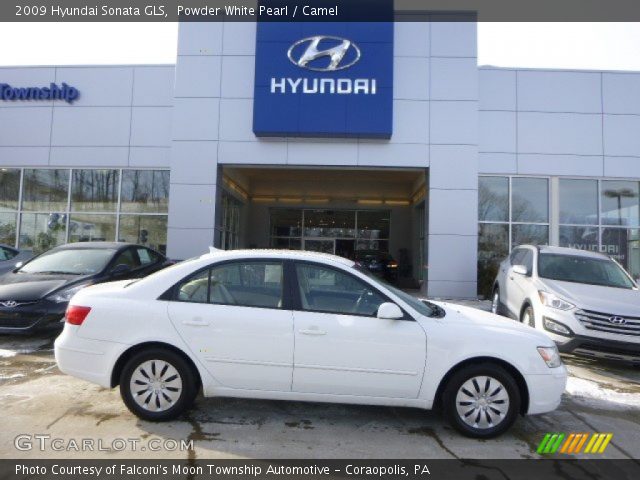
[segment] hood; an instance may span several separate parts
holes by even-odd
[[[86,281],[91,276],[65,275],[45,275],[8,272],[0,278],[0,300],[33,301],[41,299],[62,288]]]
[[[555,293],[580,308],[599,312],[629,316],[640,316],[640,291],[636,289],[627,289],[585,284],[543,279],[542,283],[547,287],[550,292]]]
[[[440,320],[445,323],[458,324],[463,324],[472,328],[476,327],[478,328],[494,330],[506,333],[512,333],[520,336],[524,335],[529,337],[533,340],[537,340],[540,346],[551,345],[552,341],[544,334],[531,327],[514,320],[475,308],[454,304],[439,302],[433,302],[444,308],[448,314]]]

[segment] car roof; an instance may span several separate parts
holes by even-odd
[[[117,250],[132,246],[137,246],[136,244],[124,242],[113,242],[98,241],[94,242],[83,242],[69,243],[65,244],[55,247],[56,250],[89,249],[100,249]]]
[[[269,249],[250,249],[222,250],[211,248],[210,252],[199,257],[201,259],[222,259],[227,258],[231,259],[242,258],[265,258],[263,257],[275,258],[294,259],[301,260],[327,262],[327,261],[343,265],[351,268],[356,263],[351,260],[331,254],[317,252],[297,250]]]
[[[525,247],[536,248],[542,253],[547,253],[561,255],[567,255],[583,257],[589,258],[608,259],[608,256],[599,252],[596,252],[579,249],[565,247],[551,246],[543,246],[521,245],[521,247]]]

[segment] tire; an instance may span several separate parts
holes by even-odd
[[[527,304],[525,308],[522,311],[520,319],[521,323],[522,323],[529,326],[533,328],[535,328],[535,318],[534,311],[532,306]]]
[[[464,435],[473,438],[486,439],[499,436],[511,427],[515,421],[520,410],[521,400],[520,393],[516,382],[512,375],[500,366],[492,363],[480,363],[482,364],[468,366],[457,372],[450,378],[443,392],[442,403],[444,416],[453,427]],[[487,379],[489,382],[487,390]]]
[[[500,292],[499,287],[495,287],[493,291],[492,298],[491,312],[497,315],[501,315],[500,300]]]
[[[156,347],[147,349],[133,355],[124,366],[120,379],[120,393],[125,404],[132,413],[143,420],[154,421],[164,421],[174,419],[191,407],[198,391],[198,383],[193,369],[182,356],[170,350]]]

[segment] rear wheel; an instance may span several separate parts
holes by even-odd
[[[501,434],[511,427],[515,420],[520,409],[520,394],[515,380],[512,375],[500,366],[490,363],[484,363],[465,368],[454,374],[448,382],[443,393],[443,408],[445,416],[452,426],[464,435],[475,438],[491,438]]]
[[[531,305],[526,305],[522,312],[520,320],[523,324],[527,325],[533,328],[535,328],[535,319],[533,307],[529,306]]]
[[[493,314],[500,315],[500,294],[499,287],[495,287],[493,293],[492,298],[491,311]]]
[[[197,393],[197,382],[192,368],[182,356],[172,351],[160,348],[150,348],[134,355],[124,366],[120,380],[120,389],[123,400],[128,409],[141,419],[152,421],[162,421],[174,419],[190,407],[194,400]]]

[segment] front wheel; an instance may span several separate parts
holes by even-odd
[[[132,356],[124,366],[120,380],[120,390],[124,403],[130,411],[143,420],[156,421],[162,421],[174,419],[190,407],[197,393],[197,381],[192,369],[182,356],[172,351],[160,348],[152,348],[140,352]]]
[[[496,287],[493,292],[491,308],[491,311],[493,314],[500,315],[500,292],[498,287]]]
[[[467,367],[454,374],[448,382],[443,393],[443,407],[444,415],[454,428],[466,436],[474,438],[490,438],[498,436],[508,430],[515,421],[520,408],[520,394],[515,380],[511,374],[497,364],[485,363]]]

